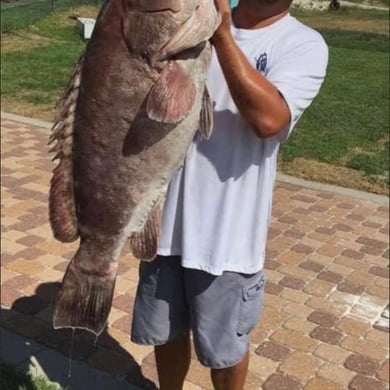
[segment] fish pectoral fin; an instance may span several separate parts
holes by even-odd
[[[130,248],[132,252],[133,256],[141,260],[148,261],[153,260],[157,253],[160,229],[162,208],[161,202],[158,202],[154,207],[150,213],[142,231],[132,234],[129,240],[130,244]]]
[[[207,88],[205,87],[203,96],[202,101],[202,105],[200,115],[199,130],[204,139],[209,139],[211,135],[213,126],[213,104]]]
[[[176,123],[182,120],[191,110],[194,104],[196,96],[196,87],[192,79],[182,68],[177,62],[171,61],[163,70],[157,82],[152,88],[147,99],[146,110],[148,117],[153,120],[159,122],[172,123]]]

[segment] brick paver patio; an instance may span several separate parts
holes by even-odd
[[[267,282],[263,318],[251,336],[251,358],[246,390],[258,389],[273,390],[331,390],[335,389],[380,390],[387,388],[389,377],[389,333],[386,309],[389,299],[389,208],[377,203],[288,184],[278,183],[275,194],[272,224],[269,235],[266,265]],[[48,129],[4,119],[2,123],[2,165],[1,196],[2,212],[1,285],[2,327],[40,342],[63,353],[68,357],[71,334],[69,330],[54,331],[51,325],[52,303],[67,264],[75,250],[77,244],[62,244],[53,240],[47,217],[47,203],[48,185],[54,165],[47,154]],[[152,348],[134,345],[128,338],[133,301],[137,280],[137,262],[126,252],[122,257],[108,329],[96,342],[89,334],[77,331],[75,335],[73,358],[105,371],[126,377],[128,381],[147,388],[147,379],[157,381]],[[201,366],[194,355],[185,390],[212,389],[207,370]]]

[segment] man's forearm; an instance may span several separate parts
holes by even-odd
[[[212,41],[216,51],[218,58],[232,97],[239,111],[243,117],[251,126],[255,132],[260,137],[269,137],[276,134],[287,126],[290,121],[290,112],[284,99],[275,87],[250,64],[236,44],[230,32],[227,31],[214,37]]]

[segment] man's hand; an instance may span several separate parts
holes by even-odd
[[[217,39],[222,37],[226,34],[230,34],[231,20],[231,12],[228,0],[214,0],[216,8],[217,8],[221,15],[222,20],[220,25],[216,31],[210,41],[214,44]]]

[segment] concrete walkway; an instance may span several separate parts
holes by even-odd
[[[268,277],[262,320],[252,333],[250,371],[245,389],[286,390],[319,390],[324,389],[382,390],[388,387],[389,328],[388,323],[389,279],[389,211],[387,198],[298,180],[279,175],[274,198],[273,218],[268,241],[265,271]],[[108,328],[97,341],[87,332],[75,331],[72,356],[72,374],[69,379],[69,360],[72,342],[72,331],[51,329],[52,303],[57,292],[66,266],[77,248],[77,244],[62,244],[54,240],[47,219],[47,202],[48,186],[54,166],[47,153],[48,124],[2,114],[2,165],[1,196],[2,209],[1,296],[1,360],[12,362],[26,370],[46,375],[50,380],[72,390],[107,389],[138,389],[155,388],[156,373],[152,348],[136,346],[128,339],[133,302],[137,281],[137,261],[127,252],[123,253]],[[207,370],[194,357],[184,390],[212,389]]]

